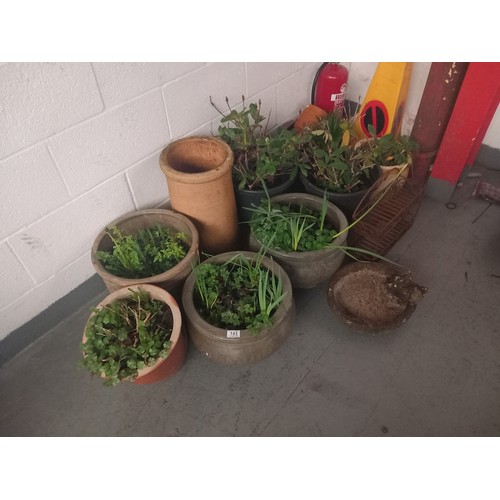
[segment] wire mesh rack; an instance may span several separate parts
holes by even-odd
[[[353,215],[353,220],[358,222],[349,230],[349,245],[371,251],[383,257],[412,225],[419,208],[424,191],[424,184],[413,179],[407,179],[399,179],[386,189],[383,196],[377,202],[377,197],[366,196],[359,204]],[[374,257],[369,257],[363,253],[360,257],[364,260],[378,260]]]

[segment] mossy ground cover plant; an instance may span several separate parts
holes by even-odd
[[[104,385],[113,386],[126,379],[134,380],[138,375],[138,370],[151,366],[159,359],[167,356],[171,345],[170,338],[172,333],[173,323],[172,311],[166,303],[152,298],[149,293],[142,290],[136,291],[130,289],[130,296],[125,299],[120,299],[102,307],[94,308],[85,330],[86,341],[81,343],[81,350],[84,356],[79,365],[88,369],[91,373],[105,378]]]
[[[256,335],[263,329],[272,325],[272,316],[288,293],[283,291],[282,279],[261,263],[262,255],[258,256],[252,261],[239,253],[221,264],[207,262],[199,265],[195,268],[196,281],[194,291],[194,304],[200,314],[207,322],[216,327],[230,329],[248,329]]]
[[[181,232],[175,232],[158,224],[151,228],[143,228],[133,234],[129,234],[114,226],[108,228],[107,232],[113,243],[112,249],[108,251],[101,250],[97,252],[97,257],[109,273],[122,278],[137,279],[151,277],[167,271],[180,262],[186,255],[189,250],[189,244],[187,236]]]

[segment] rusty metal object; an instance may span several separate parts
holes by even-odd
[[[418,153],[414,155],[414,165],[413,174],[415,178],[425,182],[430,172],[430,168],[436,157],[455,103],[467,70],[469,63],[457,62],[434,62],[431,66],[412,131],[410,135],[419,143],[420,148]]]
[[[354,220],[359,220],[349,231],[349,241],[350,245],[365,249],[383,256],[401,237],[411,226],[417,213],[424,190],[424,185],[414,179],[406,179],[403,183],[397,182],[387,190],[381,200],[375,204],[373,200],[363,200],[354,213]],[[365,260],[375,260],[375,258],[360,254],[361,258]],[[362,215],[368,211],[367,215]]]

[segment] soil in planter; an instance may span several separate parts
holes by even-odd
[[[408,313],[413,311],[417,302],[421,299],[426,289],[412,282],[408,274],[403,274],[383,272],[379,269],[366,267],[351,273],[346,274],[337,280],[332,277],[334,284],[329,286],[329,298],[330,306],[337,311],[349,322],[353,322],[367,330],[373,329],[375,331],[393,328],[399,325]]]

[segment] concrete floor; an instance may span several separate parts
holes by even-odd
[[[0,368],[0,435],[5,436],[500,436],[500,206],[472,197],[471,189],[478,179],[468,179],[454,197],[457,209],[448,209],[440,202],[425,197],[413,226],[391,250],[388,256],[412,269],[415,281],[430,289],[407,323],[397,330],[381,336],[368,336],[354,332],[335,319],[326,302],[326,285],[295,293],[297,312],[295,328],[285,344],[269,358],[255,365],[240,367],[220,366],[207,359],[191,346],[185,366],[175,377],[155,385],[139,386],[124,383],[114,388],[103,387],[101,381],[76,368],[80,356],[79,344],[90,307],[98,303],[105,295],[97,296],[28,348]],[[488,171],[489,181],[500,187],[500,172]]]

